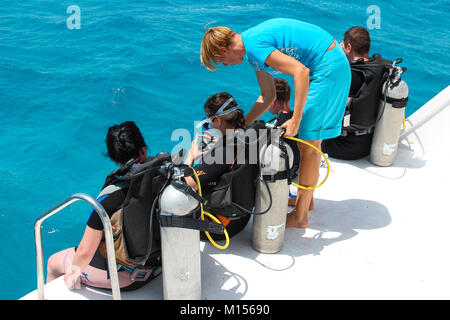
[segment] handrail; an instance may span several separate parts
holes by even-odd
[[[108,265],[111,282],[113,300],[121,300],[116,260],[113,241],[113,236],[112,229],[109,217],[102,205],[99,202],[89,195],[81,193],[76,193],[52,207],[36,219],[34,227],[35,235],[37,270],[37,279],[38,299],[43,300],[44,298],[44,266],[42,241],[41,224],[48,218],[73,203],[80,200],[88,202],[95,210],[101,219],[104,229]]]
[[[407,137],[411,133],[415,131],[420,127],[446,108],[450,106],[450,84],[446,88],[441,91],[406,119],[407,127],[400,135],[399,141]]]

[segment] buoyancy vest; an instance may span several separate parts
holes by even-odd
[[[111,217],[111,224],[113,228],[114,244],[116,256],[116,261],[123,266],[134,268],[141,265],[146,265],[151,253],[154,258],[154,253],[160,251],[160,244],[159,227],[157,217],[152,214],[156,201],[155,200],[163,188],[167,179],[159,170],[165,161],[170,161],[170,155],[166,156],[153,158],[151,157],[130,173],[127,173],[122,176],[116,172],[111,173],[108,177],[105,183],[103,190],[118,188],[128,186],[127,195],[121,207]],[[106,246],[103,239],[100,244],[100,251],[105,258],[106,256]]]
[[[237,147],[235,160],[228,170],[219,179],[216,185],[210,193],[203,196],[206,200],[205,206],[205,210],[213,214],[220,215],[230,219],[239,218],[248,214],[260,214],[254,212],[257,181],[259,174],[260,159],[259,158],[259,151],[263,145],[270,142],[270,129],[267,128],[264,121],[256,121],[245,129],[246,133],[249,129],[254,130],[255,135],[247,135],[244,142],[238,135],[234,142]]]
[[[113,171],[106,177],[105,181],[100,193],[97,197],[97,200],[103,196],[108,195],[120,189],[128,187],[130,181],[124,177],[130,176],[134,170],[138,167],[139,164],[136,164],[134,159],[130,159],[127,163],[120,168]]]
[[[363,79],[360,88],[351,96],[347,105],[343,123],[343,130],[348,132],[371,129],[376,125],[377,117],[382,92],[382,86],[388,77],[390,68],[392,67],[392,61],[384,59],[376,53],[370,60],[366,61],[362,59],[357,60],[350,63],[352,75],[356,73],[359,77]]]
[[[258,164],[236,164],[234,166],[230,166],[229,170],[220,177],[216,185],[210,193],[203,195],[206,200],[205,206],[205,210],[213,214],[223,216],[229,218],[238,218],[243,216],[254,210],[255,201],[256,185],[255,179],[256,179],[258,172]]]

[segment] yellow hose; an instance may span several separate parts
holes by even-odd
[[[229,236],[227,231],[225,227],[224,228],[224,234],[226,239],[226,243],[222,246],[217,244],[212,238],[209,233],[205,231],[205,233],[210,242],[217,248],[222,250],[226,249],[229,245]],[[201,220],[205,220],[205,215],[207,216],[215,222],[221,224],[221,221],[211,214],[210,213],[203,210],[203,205],[204,204],[200,203],[201,211]],[[198,189],[198,192],[199,196],[202,196],[201,185],[196,170],[192,168],[196,181]]]
[[[327,165],[327,171],[326,176],[323,181],[319,184],[315,186],[311,187],[308,187],[302,186],[293,182],[291,183],[298,188],[306,190],[312,190],[317,188],[323,185],[328,178],[330,170],[330,166],[329,162],[327,158],[321,150],[315,146],[301,139],[293,137],[287,137],[285,138],[300,142],[309,146],[318,151],[325,160]]]

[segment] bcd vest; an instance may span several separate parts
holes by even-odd
[[[237,148],[236,156],[235,160],[228,170],[220,177],[211,193],[203,195],[206,200],[205,206],[205,210],[213,214],[220,215],[229,218],[237,218],[249,214],[262,214],[254,212],[257,180],[259,177],[260,169],[259,154],[262,146],[270,142],[270,129],[266,128],[264,121],[256,121],[246,128],[246,130],[250,129],[255,130],[256,135],[253,136],[254,140],[247,140],[242,146],[242,141],[240,142],[241,148]],[[286,172],[280,173],[291,177],[293,172],[290,167]]]
[[[362,59],[357,60],[350,63],[351,71],[360,75],[363,81],[361,86],[353,96],[351,96],[347,105],[343,125],[343,131],[355,131],[364,130],[372,128],[376,125],[377,117],[382,92],[382,86],[388,76],[390,67],[392,67],[392,61],[387,60],[376,54],[370,60],[366,61]],[[350,121],[345,120],[349,115]]]
[[[165,157],[150,158],[131,173],[121,177],[113,172],[108,177],[103,190],[117,188],[117,185],[122,185],[128,184],[128,189],[126,197],[120,209],[111,216],[111,224],[113,228],[114,245],[116,256],[116,261],[124,266],[133,268],[140,265],[145,265],[151,254],[160,250],[160,245],[159,226],[157,217],[152,214],[155,208],[156,200],[158,195],[161,191],[167,179],[159,170],[162,164],[166,161],[170,161],[170,156],[163,156]],[[103,239],[100,244],[100,251],[105,258],[106,256],[106,247],[105,242]]]
[[[221,175],[212,190],[203,195],[206,200],[204,207],[206,211],[216,215],[220,215],[229,218],[236,218],[247,214],[246,210],[252,212],[254,205],[255,187],[256,189],[255,181],[258,171],[258,164],[249,164],[247,160],[243,164],[240,158],[244,154],[237,154],[234,158],[233,162],[225,173]]]
[[[255,180],[258,173],[258,165],[244,164],[236,164],[221,176],[211,193],[204,195],[206,201],[205,206],[205,210],[213,214],[220,215],[229,218],[235,218],[240,217],[252,212],[254,208],[256,187]]]

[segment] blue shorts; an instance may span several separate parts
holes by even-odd
[[[341,134],[341,128],[351,81],[351,73],[349,63],[342,48],[337,43],[336,47],[326,52],[319,63],[310,73],[310,77],[309,90],[299,129],[299,138],[306,140],[322,140],[336,137]]]

